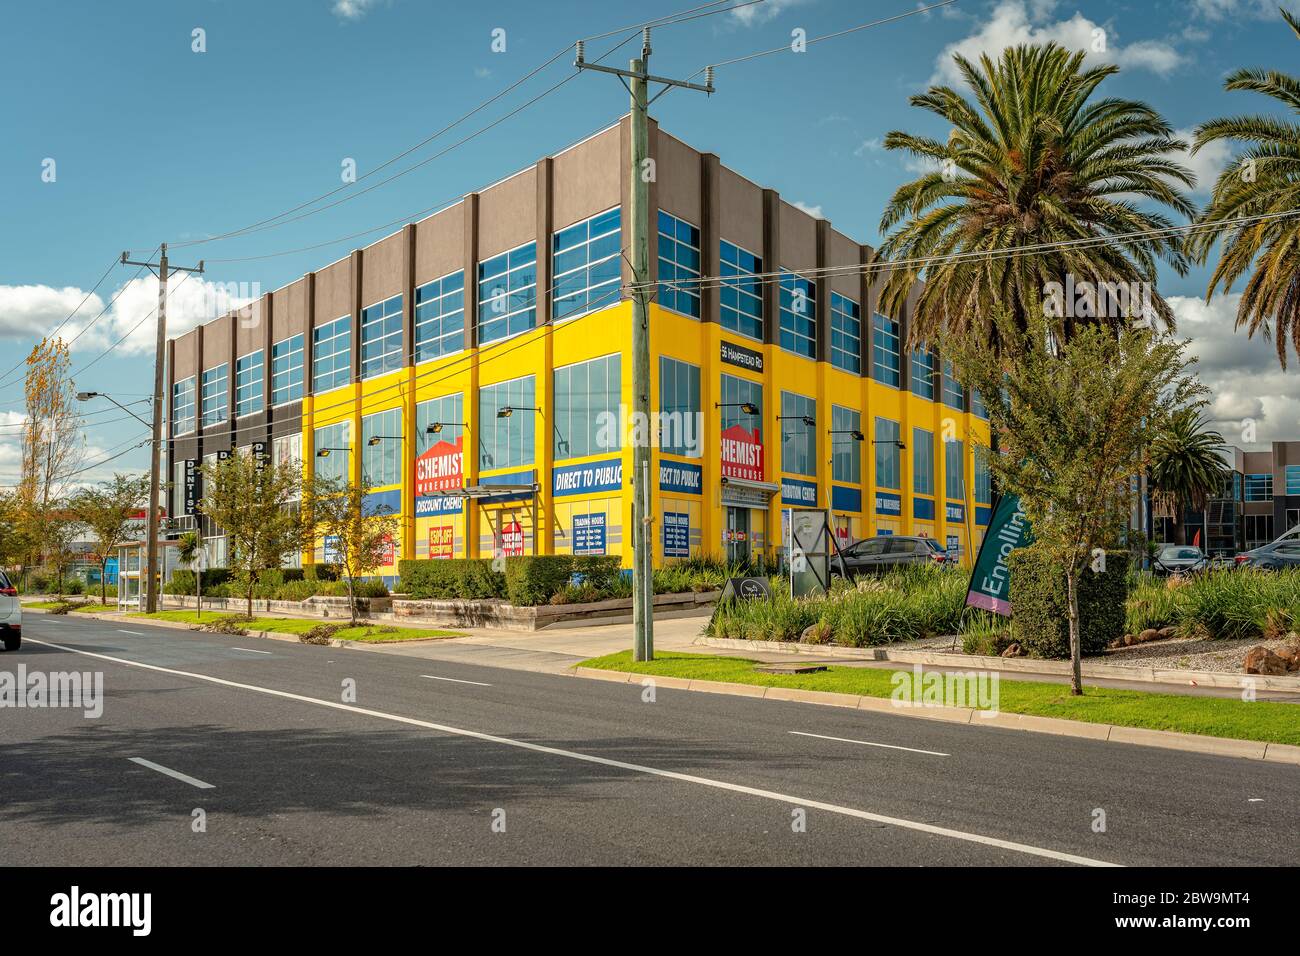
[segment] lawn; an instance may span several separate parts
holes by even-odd
[[[999,686],[999,709],[1004,712],[1248,740],[1300,745],[1300,705],[1265,701],[1247,702],[1234,698],[1196,697],[1086,686],[1083,697],[1072,697],[1065,685],[1001,679]],[[894,691],[893,669],[831,666],[825,671],[802,675],[780,675],[755,672],[753,659],[669,652],[657,654],[655,662],[633,662],[629,651],[584,661],[580,666],[599,669],[678,678],[826,691],[889,699]]]
[[[343,628],[330,636],[335,639],[375,643],[381,643],[461,637],[466,636],[463,632],[438,629],[416,628],[397,628],[391,631],[379,630],[386,625],[367,623],[352,627]],[[339,623],[333,620],[259,617],[241,625],[251,632],[266,631],[295,635],[302,634],[323,623]],[[171,610],[153,614],[133,613],[133,617],[191,624],[208,623],[229,615],[223,612],[205,611],[200,618],[197,611]]]
[[[72,612],[113,612],[118,610],[117,604],[101,604],[96,602],[77,605],[72,606]],[[34,602],[23,602],[21,607],[44,610],[50,610],[60,606],[62,602],[54,601],[38,601]]]

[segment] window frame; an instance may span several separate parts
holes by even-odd
[[[530,240],[504,252],[498,253],[478,263],[476,275],[478,297],[475,330],[475,341],[479,346],[494,344],[535,329],[537,325],[537,240]],[[505,287],[490,297],[484,294],[486,287],[495,280],[505,280]],[[507,309],[498,315],[490,313],[491,302],[505,299]],[[505,331],[499,335],[486,336],[485,328],[501,323]],[[531,281],[523,282],[518,287],[512,286],[512,276],[531,274]],[[525,326],[512,329],[512,321],[520,316],[527,316]],[[518,296],[523,304],[519,308],[509,309],[511,301]],[[485,270],[495,267],[498,262],[503,263],[503,268],[486,275]]]
[[[362,308],[360,317],[358,341],[359,353],[359,379],[364,380],[399,370],[405,365],[402,346],[403,332],[403,294],[399,292]],[[367,346],[382,345],[379,355],[367,356]],[[374,339],[367,337],[378,326],[380,331]]]
[[[721,327],[751,340],[763,342],[766,323],[763,300],[762,283],[758,276],[764,269],[763,259],[741,246],[726,239],[719,239],[719,323]],[[739,306],[742,301],[756,303],[757,315],[744,312]],[[757,332],[743,327],[742,317],[749,322],[757,324]],[[736,301],[731,305],[726,304],[729,297],[734,297]],[[728,323],[728,316],[734,316],[733,323]],[[735,254],[728,258],[729,250]]]
[[[272,344],[270,368],[271,386],[271,407],[276,408],[302,399],[305,394],[305,338],[303,333],[296,333]],[[276,363],[278,359],[288,359],[288,365],[283,372],[276,372]],[[277,388],[277,380],[282,376],[286,376],[288,380],[286,385]],[[276,354],[277,347],[288,345],[288,351],[281,355]],[[282,391],[288,391],[288,397],[278,399]],[[293,394],[295,383],[298,391],[297,396]],[[298,348],[293,348],[296,339]],[[296,366],[292,361],[297,356]]]
[[[412,363],[417,365],[453,355],[465,350],[467,344],[465,314],[465,269],[460,269],[428,281],[415,288],[413,301],[414,311],[412,354]],[[457,338],[460,342],[453,348],[443,348],[442,344]],[[448,322],[454,322],[458,315],[460,325],[448,331]],[[438,346],[436,352],[425,354],[434,345]],[[437,335],[429,335],[429,329],[436,327]],[[450,308],[446,307],[450,301],[454,306]]]
[[[312,394],[318,395],[352,383],[352,316],[348,314],[312,329]],[[325,359],[330,359],[331,369],[325,375],[329,377],[328,382],[322,383],[321,367]],[[329,344],[333,349],[327,354],[318,354],[317,349]],[[338,356],[344,356],[343,369],[338,368]],[[341,340],[344,346],[337,346]]]
[[[659,305],[680,315],[698,320],[702,318],[702,300],[699,282],[702,276],[702,233],[699,227],[660,208],[657,221],[657,250],[659,286]],[[669,280],[678,283],[696,281],[689,291],[678,286],[665,285],[663,281],[667,272]],[[684,310],[679,307],[683,298],[695,307]],[[693,252],[695,263],[693,268],[688,262]],[[672,231],[666,234],[665,225]],[[688,260],[685,265],[682,261],[683,257]],[[665,255],[666,246],[670,255]]]
[[[551,240],[551,321],[558,323],[572,320],[615,304],[619,297],[609,298],[609,289],[620,292],[622,275],[621,204],[552,232]],[[559,268],[559,258],[576,254],[579,249],[585,252],[580,264],[567,267],[561,272]],[[584,306],[560,313],[561,303],[580,295]],[[561,281],[581,276],[583,284],[567,290],[561,295]],[[614,275],[593,282],[593,274],[603,267],[607,270],[612,262]],[[593,249],[603,248],[613,236],[614,250],[592,259]],[[561,248],[560,243],[571,235],[576,237],[581,230],[584,237]],[[600,294],[593,301],[593,293]]]

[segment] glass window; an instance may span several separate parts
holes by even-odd
[[[315,453],[314,464],[314,473],[316,477],[327,480],[347,480],[349,476],[348,460],[350,456],[350,423],[346,421],[314,429],[313,448]],[[321,451],[329,451],[322,456]]]
[[[402,351],[402,295],[398,294],[362,310],[360,333],[361,362],[360,373],[363,379],[401,368],[403,364]]]
[[[621,395],[621,355],[614,354],[585,362],[558,368],[554,371],[555,403],[553,438],[554,457],[558,460],[600,454],[621,448],[621,425],[619,418]]]
[[[816,444],[815,399],[789,392],[782,391],[781,396],[781,408],[782,468],[783,472],[812,476],[817,475]]]
[[[876,477],[876,486],[880,488],[901,490],[901,449],[900,426],[897,421],[876,417],[875,422],[874,442]]]
[[[1267,501],[1273,498],[1273,477],[1271,473],[1251,474],[1245,476],[1244,500],[1248,502],[1255,501]]]
[[[780,346],[789,351],[812,358],[816,358],[816,290],[814,284],[801,276],[783,271],[780,283],[779,302]]]
[[[172,409],[172,436],[183,434],[194,431],[196,426],[196,405],[195,388],[196,380],[194,375],[173,384]]]
[[[671,454],[694,457],[702,456],[701,374],[698,366],[661,355],[659,388],[660,400],[660,426],[659,443],[662,451]]]
[[[938,374],[938,355],[924,346],[912,352],[911,361],[911,375],[910,388],[912,393],[927,400],[933,401],[936,396],[936,385]]]
[[[699,228],[660,210],[658,214],[658,256],[659,302],[664,307],[698,319],[701,315],[701,297],[697,281],[701,276],[701,238]],[[674,286],[664,285],[665,281],[679,283]]]
[[[720,243],[720,273],[722,277],[720,288],[720,322],[723,328],[760,340],[763,335],[763,309],[761,281],[755,276],[763,270],[762,259],[723,239]]]
[[[351,381],[350,336],[351,316],[345,316],[330,323],[313,329],[313,392],[318,393],[347,384]]]
[[[302,437],[300,432],[272,439],[272,461],[277,465],[290,464],[301,470],[302,452]],[[297,488],[288,499],[293,502],[301,499],[301,489]]]
[[[277,405],[301,399],[303,395],[304,339],[302,333],[273,344],[271,352],[272,404]]]
[[[877,381],[896,388],[901,384],[900,329],[898,322],[877,313],[873,317],[873,331],[872,352],[873,370],[872,377]]]
[[[757,430],[760,443],[762,439],[762,425],[763,393],[761,383],[751,381],[734,376],[723,374],[720,380],[721,406],[720,410],[721,423],[720,427],[723,431],[737,424],[741,425],[749,432]],[[747,403],[755,407],[757,414],[749,414],[740,406]]]
[[[552,317],[556,320],[571,318],[612,305],[619,299],[621,280],[621,256],[620,207],[614,208],[557,232],[553,235],[553,292]]]
[[[859,411],[839,406],[832,405],[832,430],[836,433],[830,436],[832,443],[832,476],[835,481],[859,486],[862,480],[861,463],[861,442],[849,432],[861,430],[861,417]]]
[[[945,464],[945,492],[948,499],[956,501],[965,501],[964,446],[964,442],[957,440],[948,440],[944,442]]]
[[[972,444],[974,471],[974,501],[981,504],[989,504],[992,499],[992,487],[988,456],[990,452],[989,446]]]
[[[229,414],[228,405],[228,365],[224,364],[205,370],[202,374],[200,401],[201,427],[205,427],[225,420]]]
[[[479,297],[477,339],[479,343],[487,343],[534,328],[536,324],[536,242],[530,242],[480,263],[478,269]]]
[[[236,415],[239,417],[261,411],[263,407],[264,391],[264,355],[262,350],[257,350],[236,360]]]
[[[416,406],[416,455],[421,455],[438,442],[443,441],[454,444],[458,438],[462,438],[464,433],[463,393],[458,392],[419,403]],[[441,426],[437,432],[430,432],[430,428],[436,424]]]
[[[914,427],[912,440],[913,462],[913,493],[932,497],[935,491],[934,470],[935,460],[934,435],[932,431]]]
[[[488,469],[531,466],[535,459],[535,376],[528,376],[479,388],[479,450],[481,468]]]
[[[830,356],[832,365],[855,374],[861,374],[861,310],[858,303],[833,291],[830,298],[831,314],[831,341]]]
[[[972,414],[979,418],[987,420],[988,416],[987,409],[982,400],[977,390],[971,389],[971,410]]]
[[[953,367],[951,361],[945,360],[942,364],[942,400],[944,404],[956,409],[963,410],[965,406],[965,392],[962,386],[955,380]]]
[[[1289,465],[1285,467],[1284,475],[1286,495],[1300,495],[1300,466],[1294,465]]]
[[[414,362],[419,363],[457,352],[465,348],[464,291],[464,271],[461,270],[420,286],[415,291]]]
[[[371,487],[381,487],[398,484],[401,480],[402,436],[402,410],[398,408],[363,416],[361,421],[362,482]]]

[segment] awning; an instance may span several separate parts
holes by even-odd
[[[766,509],[772,497],[780,491],[780,485],[776,483],[764,482],[734,477],[723,477],[721,481],[722,503],[730,506]]]

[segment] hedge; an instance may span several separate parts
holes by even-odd
[[[1066,659],[1070,658],[1068,604],[1066,579],[1059,563],[1048,559],[1032,546],[1015,550],[1007,560],[1011,571],[1012,637],[1029,654],[1042,658]],[[1106,551],[1104,572],[1095,573],[1085,564],[1077,580],[1081,653],[1085,656],[1098,653],[1124,633],[1130,553],[1122,550]]]
[[[175,569],[172,573],[171,579],[163,588],[164,593],[176,595],[188,595],[193,596],[196,592],[194,571],[187,569]],[[209,568],[202,571],[202,581],[204,594],[211,596],[214,589],[231,581],[233,577],[232,570],[225,568]]]
[[[399,562],[400,590],[412,598],[430,600],[504,598],[506,593],[504,574],[492,569],[492,559],[440,559],[436,560],[403,560]]]
[[[400,590],[412,598],[430,600],[505,598],[518,607],[548,604],[556,594],[563,591],[576,576],[586,585],[601,593],[610,592],[621,572],[621,559],[616,556],[541,555],[505,558],[505,572],[493,570],[493,559],[470,559],[406,560],[399,562]]]

